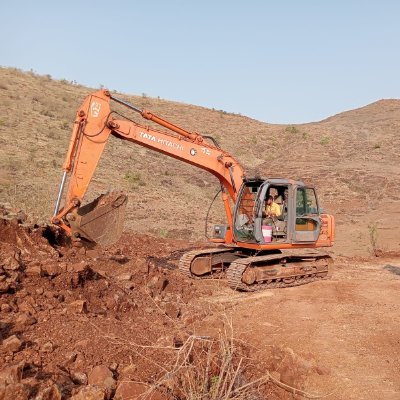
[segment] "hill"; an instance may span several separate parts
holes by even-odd
[[[299,179],[317,187],[320,201],[325,209],[336,216],[338,224],[336,254],[367,255],[372,243],[371,236],[378,234],[378,245],[385,250],[399,250],[398,210],[400,205],[399,152],[400,100],[382,100],[361,108],[345,112],[315,123],[296,125],[280,125],[263,123],[244,116],[156,98],[117,94],[139,107],[148,109],[188,129],[217,138],[223,148],[235,155],[245,167],[249,175],[278,176]],[[75,111],[85,96],[94,90],[83,86],[9,68],[0,68],[0,201],[24,210],[38,222],[47,221],[51,216],[61,176],[61,168],[68,143]],[[195,240],[203,237],[205,213],[218,187],[217,180],[203,171],[142,148],[113,139],[108,145],[92,184],[88,199],[93,198],[111,187],[125,190],[129,195],[128,215],[125,227],[130,231],[180,239]],[[213,211],[213,222],[218,222],[222,211],[217,201]]]
[[[224,112],[159,99],[117,94],[141,108],[146,108],[190,130],[213,135],[247,167],[248,175],[284,176],[302,180],[317,187],[322,206],[337,218],[337,241],[332,250],[334,261],[329,278],[299,286],[245,293],[230,289],[220,273],[203,280],[191,279],[176,270],[182,254],[208,245],[196,240],[203,237],[204,215],[219,185],[215,178],[197,169],[132,144],[113,139],[109,144],[91,185],[88,201],[113,186],[129,193],[127,230],[115,245],[91,248],[69,243],[53,226],[24,223],[23,209],[33,223],[47,222],[52,214],[75,111],[90,88],[4,67],[0,72],[0,360],[0,398],[37,399],[130,399],[245,398],[274,400],[328,397],[333,400],[371,398],[398,399],[399,343],[396,327],[400,324],[399,203],[399,139],[400,101],[382,100],[362,108],[341,113],[319,122],[299,125],[275,125]],[[212,216],[215,223],[222,216],[221,205],[217,202]]]

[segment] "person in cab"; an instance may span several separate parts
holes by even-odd
[[[281,214],[281,208],[274,200],[273,196],[270,195],[267,200],[265,210],[265,214],[266,218],[270,218],[273,219],[279,217]]]

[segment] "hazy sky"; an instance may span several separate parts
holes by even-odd
[[[362,106],[382,98],[400,98],[400,1],[291,0],[207,0],[75,1],[7,1],[1,0],[0,47],[0,64],[51,75],[57,79],[75,80],[79,83],[96,88],[100,85],[130,94],[140,94],[238,113],[266,122],[279,123],[295,123],[319,120],[342,111]]]

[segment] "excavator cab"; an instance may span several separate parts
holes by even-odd
[[[275,245],[279,243],[315,243],[318,239],[321,226],[321,220],[317,197],[314,188],[305,186],[302,181],[291,181],[284,179],[254,179],[245,181],[240,189],[234,213],[234,237],[236,242],[253,243],[263,245]],[[267,199],[272,197],[276,211],[276,215],[270,216],[266,214]]]

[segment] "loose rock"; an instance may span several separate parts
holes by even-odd
[[[132,274],[128,273],[124,273],[117,276],[118,281],[119,280],[122,281],[128,281],[132,279]]]
[[[75,395],[70,398],[70,400],[104,400],[105,396],[105,392],[103,388],[96,386],[89,385],[89,386],[84,387]]]
[[[11,312],[12,308],[11,307],[8,303],[3,303],[1,306],[1,311],[5,313]]]
[[[15,271],[19,270],[21,266],[19,256],[17,256],[17,253],[12,256],[11,256],[4,260],[3,264],[3,268],[6,270],[11,271]]]
[[[49,387],[44,389],[36,398],[35,400],[61,400],[62,396],[61,392],[59,388],[56,384],[54,384]]]
[[[25,269],[25,273],[28,277],[37,276],[43,276],[43,272],[42,268],[40,264],[32,264],[34,265],[30,265]]]
[[[2,344],[5,351],[12,352],[18,352],[21,348],[23,344],[23,342],[15,335],[13,335],[7,338],[8,339],[3,340],[3,344]]]
[[[51,341],[47,341],[49,342],[44,343],[41,347],[40,351],[43,353],[51,353],[53,352],[55,347],[53,343]]]
[[[118,386],[113,400],[127,400],[140,398],[148,391],[149,387],[143,384],[127,381],[122,381]],[[143,398],[150,400],[167,400],[168,398],[167,396],[155,390],[150,393]]]
[[[166,306],[165,310],[165,314],[169,317],[173,319],[174,319],[178,318],[181,314],[181,310],[180,309],[176,304],[172,303],[168,303]]]
[[[77,313],[81,314],[83,313],[87,313],[87,304],[85,300],[76,300],[69,304],[68,303],[68,308],[69,312],[73,313]]]
[[[31,398],[32,388],[29,386],[22,383],[14,383],[6,386],[4,385],[0,385],[0,399],[9,400],[28,400]]]
[[[15,322],[18,328],[24,328],[33,325],[37,323],[37,319],[31,315],[27,313],[23,313],[19,314]]]
[[[75,384],[84,385],[86,385],[88,382],[88,378],[86,374],[82,372],[74,371],[72,371],[70,375],[72,380]]]
[[[111,371],[106,365],[100,365],[93,368],[88,377],[88,383],[91,385],[95,385],[104,388],[107,398],[109,398],[112,392],[116,387],[116,382]]]
[[[43,266],[44,274],[50,277],[53,278],[60,274],[62,272],[58,265],[55,263],[48,263]]]
[[[20,363],[15,365],[14,365],[5,369],[0,372],[0,385],[8,385],[14,383],[18,383],[20,382],[22,378],[22,374],[25,364],[26,363]]]
[[[36,289],[36,293],[39,295],[42,295],[44,293],[44,289],[41,287]]]
[[[2,282],[0,282],[0,293],[6,293],[8,292],[10,288],[10,284],[4,281]]]

